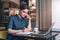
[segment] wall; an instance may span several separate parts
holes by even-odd
[[[19,5],[20,3],[19,2],[21,1],[17,0],[9,0],[13,2],[14,2]]]
[[[55,26],[54,24],[53,29],[56,29],[56,31],[59,31],[60,27],[60,0],[52,0],[52,23],[55,22]]]
[[[60,0],[52,0],[52,23],[55,22],[55,25],[54,25],[52,30],[55,31],[60,31]],[[60,32],[58,36],[56,36],[56,40],[60,40]]]
[[[38,23],[41,31],[42,30],[48,30],[51,25],[51,0],[38,0],[37,8],[38,7],[37,9],[39,10],[37,10],[38,16],[37,16],[39,20],[38,19],[39,22]]]
[[[20,1],[18,0],[0,0],[3,1],[11,1],[19,5],[20,5]]]

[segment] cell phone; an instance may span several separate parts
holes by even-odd
[[[27,18],[27,16],[24,17]]]

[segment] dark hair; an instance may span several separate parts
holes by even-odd
[[[29,9],[27,5],[26,4],[22,4],[21,6],[20,4],[20,10],[27,9]]]

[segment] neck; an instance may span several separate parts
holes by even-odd
[[[21,19],[22,18],[20,14],[18,15]]]

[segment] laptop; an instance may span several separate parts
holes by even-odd
[[[30,35],[37,36],[45,36],[49,34],[52,30],[53,25],[54,27],[55,21],[54,24],[53,22],[51,26],[48,30],[48,31],[42,34],[32,34]]]

